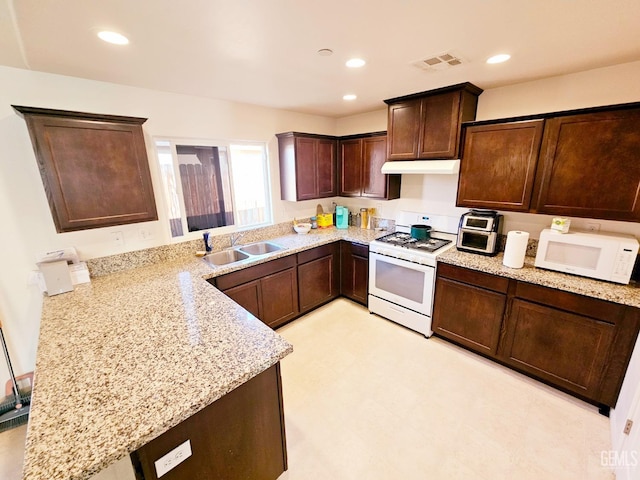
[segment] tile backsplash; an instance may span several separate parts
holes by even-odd
[[[134,251],[104,257],[94,258],[86,261],[91,278],[162,262],[171,261],[194,255],[196,251],[205,250],[203,238],[193,240]],[[292,227],[292,222],[288,221],[268,226],[230,233],[211,236],[212,250],[217,251],[231,246],[231,236],[239,237],[237,244],[246,244],[258,241],[282,236],[294,233]],[[394,231],[394,221],[376,218],[372,228],[384,226],[389,231]],[[299,221],[309,221],[309,219],[299,219]]]

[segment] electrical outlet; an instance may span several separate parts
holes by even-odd
[[[184,461],[192,455],[190,441],[189,439],[154,462],[156,471],[156,476],[159,478]]]
[[[124,238],[123,233],[122,231],[118,231],[116,232],[111,232],[111,239],[114,244],[118,246],[124,246]]]
[[[594,232],[599,232],[600,230],[600,226],[602,226],[598,223],[587,223],[586,225],[586,229],[589,231]]]
[[[143,227],[139,229],[139,235],[140,239],[144,241],[153,239],[153,233],[151,229],[149,228]]]

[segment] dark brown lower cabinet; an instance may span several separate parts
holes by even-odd
[[[289,256],[217,277],[212,282],[216,287],[270,327],[275,328],[298,316],[299,312],[298,303],[298,289],[295,256]]]
[[[266,324],[274,328],[283,324],[297,316],[299,312],[298,306],[297,285],[296,272],[295,268],[291,268],[284,271],[273,274],[263,278],[260,280],[262,301],[262,310],[261,317]]]
[[[433,333],[565,391],[606,409],[615,406],[640,326],[640,309],[497,276],[447,264],[438,264],[433,317]]]
[[[160,477],[164,480],[201,479],[216,480],[276,480],[287,468],[287,458],[280,368],[278,363],[237,388],[145,445],[131,454],[131,460],[138,480],[157,480],[155,462],[166,454],[189,440],[192,455]]]
[[[341,266],[340,264],[341,276],[340,294],[361,304],[367,306],[368,298],[368,285],[369,251],[368,246],[341,240],[340,245]]]
[[[208,281],[266,324],[275,329],[304,313],[336,298],[340,292],[340,258],[339,241],[325,245],[226,274]]]
[[[496,355],[497,351],[501,325],[506,305],[506,296],[508,280],[479,272],[460,269],[443,264],[437,267],[445,272],[437,278],[432,327],[434,332],[480,353]],[[462,282],[466,280],[492,288],[483,288],[467,283]],[[447,275],[455,278],[447,278],[442,275]]]
[[[339,243],[336,242],[307,250],[297,254],[298,272],[298,285],[300,312],[304,313],[318,306],[337,298],[339,294]]]
[[[249,282],[241,285],[227,289],[222,291],[233,300],[265,323],[267,322],[261,319],[261,295],[260,280]]]
[[[586,397],[597,398],[600,381],[604,373],[615,332],[615,325],[572,313],[514,298],[510,314],[506,320],[506,331],[505,344],[501,356],[509,364]]]

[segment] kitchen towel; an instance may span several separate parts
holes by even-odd
[[[508,231],[503,260],[503,265],[512,268],[522,268],[524,264],[524,260],[527,248],[529,233],[522,231]]]

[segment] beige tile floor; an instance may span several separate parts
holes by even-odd
[[[609,421],[591,406],[437,338],[429,339],[374,315],[354,303],[340,299],[280,329],[280,333],[294,345],[294,353],[282,361],[282,368],[289,467],[279,480],[348,479],[386,480],[437,479],[520,479],[612,479],[615,475],[600,464],[600,451],[610,449]]]
[[[278,480],[393,480],[576,479],[614,479],[612,472],[600,465],[600,452],[610,448],[609,422],[593,407],[436,338],[429,339],[369,313],[366,309],[341,298],[280,329],[280,333],[294,345],[294,353],[283,360],[282,367],[289,468]],[[4,480],[20,479],[25,427],[0,433],[0,478]],[[113,474],[108,478],[129,479],[129,475]]]

